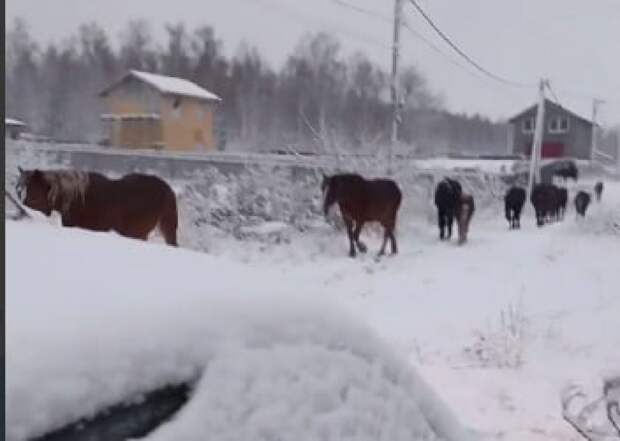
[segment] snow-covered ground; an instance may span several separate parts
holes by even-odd
[[[423,386],[414,374],[418,371],[464,423],[498,441],[579,439],[561,418],[559,396],[566,383],[579,382],[595,392],[605,372],[620,369],[620,292],[617,273],[620,268],[620,183],[607,182],[602,203],[593,202],[585,220],[576,220],[571,204],[564,222],[536,229],[529,207],[522,220],[522,231],[508,231],[499,206],[475,213],[468,245],[438,242],[436,227],[422,218],[400,219],[398,256],[377,260],[370,254],[353,260],[346,257],[346,235],[321,224],[307,233],[291,232],[284,243],[240,241],[220,236],[208,237],[210,256],[153,244],[130,243],[113,235],[61,230],[35,223],[7,223],[7,422],[17,440],[27,425],[57,424],[75,413],[163,379],[170,381],[192,374],[199,365],[218,359],[198,388],[205,393],[180,417],[214,428],[222,418],[236,418],[248,411],[231,394],[214,403],[213,394],[255,383],[252,411],[273,401],[311,416],[334,407],[332,392],[346,382],[363,383],[362,378],[372,378],[363,396],[388,395],[401,410],[387,411],[393,427],[424,427],[420,413],[406,406],[424,406],[410,403],[373,368],[382,363],[405,370],[390,354],[368,331],[350,322],[363,321],[401,357],[407,359],[414,379],[396,383],[415,396]],[[249,432],[237,432],[228,439],[249,439],[287,413],[277,406],[266,408]],[[328,356],[335,335],[355,351],[374,356],[375,363],[365,364],[347,352],[340,358]],[[85,390],[99,398],[74,409],[54,405],[52,415],[33,411],[64,399],[66,404]],[[303,370],[304,382],[320,390],[307,406],[298,402],[309,390],[291,388],[287,375]],[[340,406],[342,419],[319,430],[340,430],[348,424],[358,425],[357,410]],[[90,372],[77,384],[45,381],[52,373],[60,376]],[[274,224],[252,230],[253,234],[276,234],[286,228]],[[154,434],[154,439],[176,439],[174,424]],[[372,253],[378,249],[380,237],[371,231],[364,233]],[[379,404],[360,395],[361,406],[372,415]],[[201,420],[201,411],[220,406],[224,413]],[[370,432],[386,422],[376,415],[369,420]],[[235,337],[234,350],[212,342]],[[119,357],[103,361],[101,354],[113,347]],[[292,340],[299,349],[294,358],[288,353]],[[406,426],[407,415],[415,415],[416,424]],[[305,422],[293,419],[291,433]],[[337,365],[351,366],[342,377]],[[268,342],[278,348],[261,354]],[[592,182],[580,182],[578,188],[591,188]],[[36,384],[36,400],[27,392]],[[74,362],[66,373],[67,356]],[[124,374],[141,380],[135,385]],[[75,241],[89,246],[65,246]],[[112,387],[99,379],[112,378]],[[34,422],[22,419],[37,414]],[[258,377],[272,380],[253,383]],[[268,360],[281,361],[275,368]]]
[[[248,243],[235,248],[228,242],[215,243],[214,250],[225,255],[238,256],[250,264],[281,268],[283,280],[295,280],[301,286],[320,286],[323,294],[365,320],[415,366],[459,414],[462,420],[499,440],[568,440],[576,434],[562,419],[559,398],[562,389],[569,383],[577,383],[593,394],[600,394],[602,377],[609,371],[620,369],[620,292],[618,280],[620,265],[620,183],[607,182],[601,204],[593,202],[585,219],[576,220],[572,199],[578,189],[590,190],[594,183],[581,181],[571,187],[570,201],[565,221],[538,229],[528,204],[520,231],[508,231],[500,206],[475,214],[469,243],[463,247],[437,241],[436,227],[419,219],[399,225],[400,255],[376,261],[371,254],[354,261],[346,258],[346,235],[325,229],[324,235],[293,238],[290,245],[248,250]],[[377,234],[369,241],[371,251],[377,251],[380,242]]]

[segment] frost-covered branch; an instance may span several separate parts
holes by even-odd
[[[586,395],[582,392],[578,386],[571,385],[563,390],[561,397],[562,411],[563,419],[578,433],[585,439],[589,441],[609,441],[613,439],[618,439],[610,429],[596,425],[593,421],[593,416],[600,407],[601,403],[605,402],[606,396],[600,397],[593,401],[585,404],[580,408],[574,410],[570,410],[576,408],[573,404],[576,399],[587,400]],[[606,407],[609,413],[609,401]],[[613,420],[612,425],[616,426]]]
[[[605,379],[603,388],[606,404],[607,417],[610,423],[615,430],[620,439],[620,376]]]

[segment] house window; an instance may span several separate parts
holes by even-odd
[[[523,125],[522,129],[523,133],[533,133],[535,128],[535,123],[534,118],[527,118],[523,120]]]
[[[181,108],[182,102],[181,98],[178,98],[178,97],[174,99],[172,107],[173,107],[172,113],[174,118],[178,118],[177,119],[181,117]]]
[[[568,132],[569,128],[569,121],[567,117],[554,117],[549,120],[548,129],[549,133],[556,133],[554,134],[564,133]]]

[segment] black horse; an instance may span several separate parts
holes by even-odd
[[[596,200],[598,202],[602,201],[601,200],[603,189],[603,182],[599,181],[595,184],[594,189]]]
[[[590,194],[584,191],[579,191],[575,198],[575,205],[577,216],[585,217],[586,212],[591,200]]]
[[[553,219],[557,215],[558,197],[557,187],[551,184],[543,183],[539,183],[534,186],[530,198],[530,200],[535,209],[537,225],[540,227],[544,225],[545,221]]]
[[[555,215],[557,220],[563,220],[567,204],[568,198],[568,190],[564,187],[555,187],[556,191],[557,202],[556,211]]]
[[[359,238],[364,223],[374,221],[380,222],[384,229],[384,240],[378,255],[384,255],[387,242],[390,238],[392,254],[397,254],[397,246],[394,233],[397,215],[402,199],[402,194],[398,186],[392,179],[378,179],[368,180],[357,174],[337,174],[332,176],[324,176],[321,187],[324,194],[324,212],[326,216],[329,209],[334,203],[338,203],[347,231],[350,247],[349,255],[355,258],[356,248],[364,254],[368,249]]]
[[[440,240],[450,239],[452,234],[452,226],[454,219],[457,215],[457,211],[460,203],[462,191],[461,184],[457,181],[449,178],[445,178],[436,185],[434,201],[438,211],[438,225],[440,233]]]
[[[552,174],[562,178],[566,181],[569,177],[576,181],[578,180],[578,169],[576,163],[573,161],[566,161],[557,166]]]
[[[505,216],[509,224],[509,229],[520,229],[520,217],[522,209],[526,199],[526,191],[523,187],[512,186],[506,193],[504,198],[505,206]]]

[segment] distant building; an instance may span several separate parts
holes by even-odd
[[[185,79],[131,70],[117,82],[107,87],[100,95],[105,102],[107,111],[100,116],[106,127],[107,143],[111,145],[132,148],[155,148],[178,151],[210,151],[216,148],[214,125],[215,121],[214,114],[215,107],[221,100],[218,96]]]
[[[579,159],[590,159],[593,126],[592,122],[549,100],[545,100],[542,153],[542,158],[550,158],[569,157]],[[512,126],[512,149],[514,154],[530,156],[532,148],[537,114],[537,105],[533,105],[510,119],[509,122]]]
[[[5,118],[5,138],[7,137],[13,139],[18,139],[27,126],[24,122],[14,119],[10,118]]]

